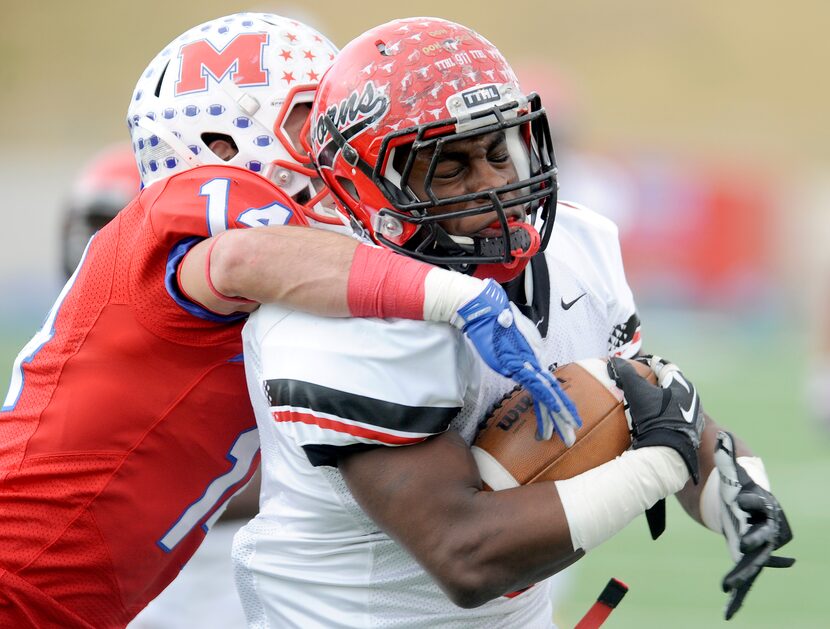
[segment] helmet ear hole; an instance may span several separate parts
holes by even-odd
[[[238,152],[238,148],[233,138],[227,134],[215,133],[202,133],[201,138],[205,145],[218,157],[224,161],[228,161],[234,157]]]

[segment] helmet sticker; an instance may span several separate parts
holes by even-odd
[[[461,94],[465,104],[469,109],[480,105],[497,101],[502,98],[496,85],[487,85],[472,90],[466,91]]]
[[[268,42],[268,33],[242,33],[233,38],[223,49],[217,50],[211,42],[204,39],[185,44],[180,49],[180,75],[175,84],[175,96],[207,90],[209,75],[219,83],[228,75],[239,87],[268,85],[268,74],[263,65],[263,51]]]
[[[389,110],[389,98],[377,88],[372,81],[367,81],[359,94],[357,90],[352,91],[349,96],[328,108],[326,112],[317,118],[314,131],[319,148],[318,155],[318,166],[323,167],[331,167],[335,157],[340,148],[340,143],[331,138],[324,117],[328,117],[332,121],[342,137],[347,142],[360,134],[383,118]]]

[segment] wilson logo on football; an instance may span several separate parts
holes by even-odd
[[[515,406],[505,413],[496,425],[503,430],[510,430],[516,422],[522,418],[522,414],[533,408],[533,398],[528,395],[523,395],[516,404]]]
[[[315,139],[319,147],[318,154],[318,163],[320,167],[331,167],[343,141],[347,142],[361,133],[384,117],[389,110],[389,99],[375,87],[374,82],[370,81],[363,86],[362,92],[353,91],[349,96],[327,110],[324,114],[318,117],[315,123]],[[329,118],[342,137],[342,142],[335,141],[331,136],[325,118]]]

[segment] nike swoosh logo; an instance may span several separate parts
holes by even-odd
[[[658,378],[662,387],[667,388],[673,381],[679,384],[691,395],[691,403],[690,408],[684,409],[678,402],[678,407],[684,420],[690,424],[694,423],[699,402],[694,386],[681,375],[675,368],[667,373],[663,374]]]
[[[681,414],[687,423],[692,424],[695,419],[697,402],[696,404],[697,399],[696,395],[693,399],[691,407],[688,409],[684,409],[680,407]]]
[[[692,396],[691,408],[685,409],[680,405],[678,405],[682,416],[686,422],[690,424],[694,423],[698,401],[695,388],[692,384],[681,377],[680,378],[678,373],[672,373],[672,379],[682,385]]]
[[[577,302],[588,293],[583,293],[573,300],[569,302],[565,302],[564,298],[561,298],[561,306],[563,310],[568,310]]]

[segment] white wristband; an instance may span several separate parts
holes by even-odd
[[[701,492],[699,501],[701,520],[706,527],[717,533],[722,533],[721,514],[720,483],[718,470],[716,466],[709,475]],[[770,485],[763,462],[759,457],[742,456],[735,459],[744,468],[749,476],[760,486],[769,491]]]
[[[656,446],[627,451],[615,459],[570,479],[555,482],[567,518],[574,550],[582,549],[586,552],[601,544],[621,530],[636,517],[652,506],[659,500],[679,491],[689,479],[689,472],[681,456],[670,447]]]
[[[485,281],[460,273],[443,269],[435,268],[427,273],[424,283],[424,320],[437,322],[450,323],[459,328],[464,324],[457,315],[457,310],[480,294],[484,288]]]

